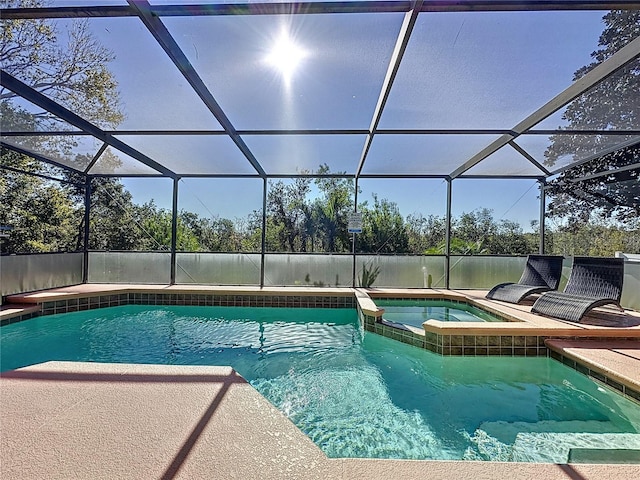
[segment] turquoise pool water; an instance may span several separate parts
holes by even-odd
[[[499,317],[481,309],[468,304],[446,300],[426,299],[403,299],[399,300],[381,299],[375,299],[376,306],[385,309],[383,319],[412,326],[421,327],[424,322],[431,319],[449,322],[495,322],[506,321]]]
[[[552,359],[538,358],[444,357],[360,330],[354,310],[217,307],[161,307],[137,305],[39,317],[0,328],[0,366],[3,371],[50,360],[176,364],[231,365],[302,430],[330,457],[360,457],[426,459],[455,459],[538,462],[566,462],[570,448],[640,448],[640,406]]]

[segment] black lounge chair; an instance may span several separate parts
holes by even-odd
[[[573,264],[569,280],[563,292],[551,292],[545,293],[538,298],[534,304],[531,311],[537,313],[578,323],[589,310],[603,305],[614,304],[622,311],[620,300],[622,294],[624,275],[624,258],[617,258],[574,257]]]
[[[503,301],[511,303],[519,303],[527,296],[552,290],[557,290],[561,278],[562,268],[563,256],[538,255],[529,255],[525,267],[524,271],[520,279],[517,283],[504,283],[496,285],[487,293],[486,298]]]

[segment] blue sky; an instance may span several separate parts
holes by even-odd
[[[454,217],[481,208],[491,208],[496,219],[507,219],[519,222],[525,231],[530,231],[530,221],[539,219],[539,191],[537,182],[529,180],[482,180],[460,179],[453,182],[452,213]],[[260,210],[262,206],[262,179],[205,179],[183,178],[179,184],[179,208],[194,212],[203,217],[239,218],[244,219],[254,210]],[[443,180],[435,179],[424,180],[420,179],[360,179],[359,203],[365,201],[373,203],[372,194],[376,193],[380,199],[385,198],[396,203],[404,217],[415,214],[444,216],[446,211],[446,184]],[[127,179],[122,181],[134,197],[134,201],[141,204],[153,200],[160,207],[170,209],[172,198],[172,181],[168,179]]]
[[[237,129],[368,129],[403,15],[387,14],[269,16],[169,17],[161,19]],[[381,128],[509,129],[571,84],[574,71],[589,62],[602,29],[602,12],[451,12],[420,15],[380,122]],[[117,57],[110,66],[118,81],[127,118],[120,129],[221,129],[218,123],[137,18],[89,19],[92,32]],[[447,174],[492,141],[496,136],[446,135],[434,136],[378,135],[374,139],[363,174]],[[365,141],[362,135],[253,136],[243,138],[268,173],[284,175],[317,168],[326,162],[332,171],[354,173]],[[120,138],[178,173],[254,173],[253,168],[226,137],[126,136]],[[484,207],[493,209],[496,217],[517,220],[527,229],[531,220],[538,220],[538,188],[532,180],[454,180],[453,214],[457,215]],[[199,181],[186,179],[181,183],[180,208],[227,218],[244,217],[263,203],[261,180],[219,180]],[[404,216],[415,213],[443,215],[446,189],[442,180],[361,180],[361,199],[371,199],[372,192],[396,202]],[[283,27],[307,54],[288,83],[264,60]],[[158,205],[168,209],[171,202],[171,181],[125,179],[125,183],[140,204],[153,197]],[[482,167],[485,173],[511,175],[532,167],[510,146]],[[534,155],[539,161],[544,148],[539,147]]]

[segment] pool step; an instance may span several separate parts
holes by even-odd
[[[614,464],[640,464],[640,450],[628,449],[608,449],[598,448],[594,449],[576,448],[572,448],[569,454],[568,463],[588,463],[593,464],[597,463]]]
[[[510,461],[522,462],[567,463],[571,449],[624,450],[640,450],[640,434],[628,433],[556,433],[544,432],[542,433],[522,433],[518,434],[512,448]]]
[[[504,421],[484,422],[478,428],[499,441],[506,444],[513,444],[516,440],[517,436],[521,434],[532,433],[569,433],[574,432],[593,433],[597,434],[602,433],[621,433],[624,431],[609,421],[585,420],[573,420],[561,421],[545,420],[537,422],[510,422]]]

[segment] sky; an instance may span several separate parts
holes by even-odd
[[[368,129],[403,19],[400,13],[335,15],[162,17],[162,21],[236,129]],[[590,62],[602,29],[602,12],[555,11],[551,12],[457,12],[420,14],[380,120],[381,129],[510,129],[571,84],[574,71]],[[114,60],[108,65],[118,82],[126,117],[119,130],[220,130],[220,126],[138,18],[92,18],[87,21],[98,41],[113,52]],[[366,174],[448,174],[499,136],[451,134],[443,135],[375,135],[362,173]],[[268,174],[285,175],[315,170],[325,162],[333,172],[356,172],[366,136],[356,135],[243,135],[244,140]],[[252,174],[256,171],[226,136],[127,136],[118,137],[177,173]],[[516,220],[525,228],[539,216],[537,182],[529,180],[459,180],[453,181],[453,215],[489,207],[497,218]],[[262,182],[258,179],[232,180],[200,180],[184,178],[180,184],[179,207],[208,217],[243,218],[262,205]],[[444,215],[447,188],[442,180],[384,180],[362,179],[360,200],[371,200],[372,192],[397,203],[402,214]],[[138,204],[152,199],[164,209],[171,206],[171,180],[124,179]],[[480,167],[482,173],[509,175],[537,170],[509,145]],[[303,53],[297,67],[283,74],[268,61],[273,46],[285,33]],[[531,154],[541,162],[544,144]],[[70,21],[60,20],[61,28]],[[121,156],[125,165],[131,160]]]
[[[530,180],[488,180],[460,179],[453,182],[452,191],[452,215],[457,218],[463,213],[468,213],[481,208],[491,208],[496,220],[509,220],[518,222],[525,231],[531,231],[531,220],[539,220],[539,193],[538,182]],[[245,219],[254,210],[260,211],[262,207],[262,179],[206,179],[182,178],[178,188],[178,209],[194,212],[205,218]],[[385,198],[396,203],[403,217],[422,214],[442,216],[446,215],[446,181],[438,179],[361,179],[358,202],[368,201],[369,205],[373,204],[373,193],[377,194],[379,199]],[[134,198],[134,202],[141,204],[152,200],[161,208],[170,209],[172,201],[172,181],[168,179],[136,179],[126,178],[122,181]]]

